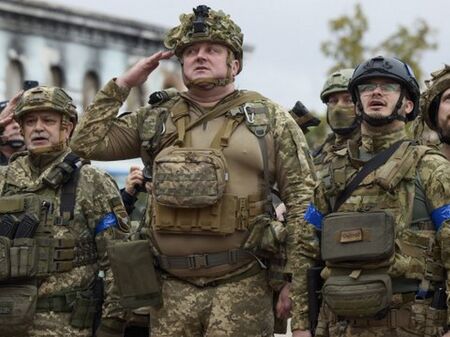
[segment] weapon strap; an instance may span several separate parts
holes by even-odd
[[[406,141],[402,140],[395,143],[391,146],[378,154],[367,162],[352,180],[339,195],[337,198],[333,208],[333,212],[336,212],[342,205],[351,195],[354,191],[364,179],[367,175],[374,171],[378,168],[385,164],[388,160],[395,152],[399,148],[401,144]]]
[[[60,214],[63,220],[72,220],[74,215],[73,213],[74,209],[76,194],[76,189],[78,182],[81,168],[84,163],[78,156],[71,152],[64,158],[63,162],[67,163],[74,169],[72,172],[70,177],[65,184],[61,187],[60,204]]]

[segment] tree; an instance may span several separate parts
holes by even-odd
[[[424,52],[428,50],[435,50],[437,47],[437,43],[429,41],[430,37],[434,32],[423,19],[418,19],[413,26],[417,28],[415,32],[413,32],[405,26],[400,26],[397,32],[394,33],[381,43],[378,47],[374,49],[374,53],[382,53],[386,55],[394,56],[400,59],[410,65],[420,83],[423,73],[420,65],[420,61]]]
[[[321,49],[324,55],[334,60],[334,64],[329,70],[330,73],[341,68],[350,68],[354,67],[369,56],[365,55],[369,52],[371,57],[376,54],[386,55],[396,57],[409,64],[413,70],[419,82],[422,77],[423,72],[420,65],[420,60],[424,52],[436,49],[438,45],[430,40],[435,31],[422,19],[417,19],[414,25],[416,29],[415,31],[404,26],[399,26],[397,30],[378,45],[371,47],[363,44],[363,38],[369,27],[368,19],[363,12],[360,4],[356,4],[355,7],[354,15],[346,15],[330,20],[329,25],[331,32],[335,37],[321,44]]]
[[[355,9],[355,13],[353,17],[347,16],[346,15],[330,20],[329,27],[332,32],[336,36],[330,40],[321,43],[321,49],[325,56],[330,57],[335,61],[335,65],[328,71],[330,73],[343,68],[352,68],[363,61],[365,52],[368,49],[362,44],[363,37],[368,28],[368,22],[367,18],[362,11],[360,4],[356,4]]]

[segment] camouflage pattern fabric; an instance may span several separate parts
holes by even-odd
[[[59,225],[54,225],[52,235],[56,238],[73,238],[90,237],[95,243],[97,254],[97,263],[76,267],[66,272],[53,274],[39,281],[38,297],[49,296],[58,292],[79,288],[87,289],[100,269],[105,272],[105,287],[103,311],[103,317],[123,318],[125,314],[118,301],[118,297],[114,290],[112,274],[109,270],[109,264],[106,252],[106,246],[110,240],[121,239],[128,233],[128,221],[126,211],[120,201],[120,195],[113,179],[106,173],[89,165],[84,165],[81,169],[77,187],[74,211],[74,218],[69,226]],[[43,181],[57,164],[61,163],[64,158],[71,150],[66,150],[61,152],[37,155],[32,155],[25,152],[14,154],[9,165],[6,169],[0,171],[0,190],[2,196],[7,196],[31,192],[53,200],[53,211],[55,216],[59,216],[60,198],[60,189],[54,190],[47,186]],[[77,329],[69,326],[70,313],[63,313],[43,312],[35,314],[34,326],[29,332],[31,336],[87,336],[92,333],[91,329]],[[102,217],[111,212],[115,214],[119,223],[117,227],[110,227],[94,237],[94,230]]]
[[[311,172],[313,170],[305,138],[294,121],[283,108],[266,99],[264,103],[268,109],[268,116],[270,121],[269,146],[272,150],[269,156],[270,162],[270,178],[272,182],[277,183],[281,198],[287,206],[287,220],[286,225],[288,230],[287,247],[287,264],[285,268],[285,272],[294,272],[301,266],[311,264],[313,260],[308,256],[301,255],[298,249],[299,242],[303,242],[304,229],[303,214],[310,199],[314,183]],[[121,118],[116,118],[118,110],[128,95],[128,91],[118,87],[112,80],[98,93],[93,103],[89,106],[76,130],[71,144],[75,152],[85,157],[94,159],[109,160],[132,158],[141,156],[144,161],[149,159],[148,155],[142,145],[143,141],[151,141],[155,135],[155,127],[158,116],[176,102],[180,97],[175,97],[164,106],[152,108],[144,107]],[[307,312],[305,308],[307,301],[304,295],[306,291],[306,284],[295,281],[292,290],[292,297],[294,301],[294,306],[292,324],[293,330],[307,326]],[[242,147],[238,133],[249,133],[245,125],[241,125],[230,139],[230,146]],[[209,121],[206,130],[201,125],[192,131],[199,132],[210,140],[214,135],[209,131],[216,121]],[[261,167],[258,171],[251,171],[253,179],[257,179],[253,188],[264,186],[263,173]],[[164,146],[164,137],[175,131],[175,127],[169,119],[165,125],[166,131],[160,146]],[[256,154],[260,157],[260,150],[255,136],[250,139],[255,145]],[[201,284],[215,279],[197,279],[193,278],[189,281]],[[205,112],[196,110],[190,117],[195,118]],[[222,277],[229,277],[242,273],[242,268],[231,274]],[[242,160],[250,161],[248,153]],[[217,121],[219,126],[224,122]],[[239,95],[239,90],[233,94]],[[245,271],[249,266],[244,266]]]
[[[446,243],[450,236],[450,220],[444,220],[438,232],[434,232],[432,224],[425,221],[418,224],[418,229],[411,226],[413,199],[414,201],[414,181],[419,180],[430,212],[450,203],[450,167],[444,157],[430,148],[418,162],[416,166],[408,167],[403,178],[388,190],[382,187],[381,182],[376,179],[378,170],[368,175],[341,207],[338,212],[347,212],[376,209],[381,209],[393,215],[395,220],[396,228],[396,242],[406,242],[416,235],[426,236],[432,233],[431,238],[435,237],[432,244],[435,262],[443,265],[447,272],[450,267],[450,249]],[[337,195],[359,170],[363,163],[362,159],[366,160],[398,141],[406,138],[405,129],[400,129],[387,134],[372,136],[362,135],[362,145],[351,144],[346,148],[338,151],[332,161],[333,180],[331,186],[325,187],[323,181],[316,187],[313,200],[313,204],[324,217],[331,212],[330,201]],[[418,331],[422,337],[425,328],[424,311],[429,305],[413,303],[407,301],[402,305],[416,309],[411,309],[411,331],[406,332],[404,328],[389,329],[385,326],[381,327],[368,326],[363,328],[357,328],[350,323],[340,322],[335,322],[335,318],[328,318],[330,325],[330,336],[415,336],[414,331]],[[420,279],[420,270],[425,270],[425,259],[421,257],[411,257],[397,247],[395,255],[387,272],[393,278]],[[311,225],[311,237],[309,242],[304,242],[301,248],[312,254],[319,255],[318,234]],[[329,270],[321,275],[329,276]],[[446,279],[447,288],[450,282]]]
[[[214,287],[208,287],[200,288],[184,282],[173,279],[163,281],[163,289],[164,307],[159,310],[152,310],[150,314],[151,324],[151,337],[176,336],[197,336],[232,337],[236,336],[259,337],[268,337],[273,335],[272,291],[268,286],[264,272],[236,282],[230,282]]]

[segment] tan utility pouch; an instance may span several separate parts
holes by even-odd
[[[154,264],[154,259],[149,242],[148,240],[136,240],[138,241],[115,242],[108,246],[107,248],[111,266],[120,297],[120,302],[123,307],[129,309],[135,309],[146,306],[159,307],[161,304],[161,288]]]
[[[198,208],[205,207],[216,204],[222,197],[225,190],[225,186],[228,179],[226,160],[221,150],[210,148],[206,149],[186,148],[168,147],[160,152],[155,158],[153,168],[153,192],[156,202],[161,205],[179,208]]]
[[[35,285],[23,284],[2,284],[0,287],[0,318],[1,336],[9,336],[26,335],[26,331],[31,327],[36,309],[37,297],[37,288]]]
[[[330,276],[326,281],[322,289],[323,299],[333,313],[341,318],[372,318],[378,314],[382,314],[384,310],[388,308],[391,302],[392,296],[392,284],[390,276],[386,274],[364,274],[355,279],[347,275],[337,276]]]
[[[394,223],[392,216],[382,211],[376,211],[368,213],[352,212],[332,213],[324,218],[321,241],[321,251],[322,259],[331,264],[345,262],[370,262],[388,259],[393,255],[395,246],[394,242],[395,238]]]
[[[154,202],[154,213],[155,218],[154,225],[154,229],[159,232],[199,234],[212,235],[225,235],[233,233],[237,229],[246,229],[241,227],[241,220],[238,215],[239,205],[237,196],[225,194],[215,205],[194,209],[168,207]]]

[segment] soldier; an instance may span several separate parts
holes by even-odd
[[[447,274],[450,267],[450,249],[448,243],[450,232],[450,165],[439,152],[406,139],[405,124],[417,116],[419,100],[419,87],[410,67],[398,59],[378,56],[363,63],[356,68],[349,84],[349,89],[358,114],[362,118],[361,127],[362,145],[352,142],[344,149],[336,153],[329,167],[331,179],[317,186],[314,195],[314,203],[310,205],[305,217],[321,236],[321,257],[327,264],[321,275],[326,280],[322,288],[323,304],[316,336],[443,336],[448,317],[445,290],[449,285]],[[306,242],[302,247],[308,247]],[[310,245],[309,250],[315,249]]]
[[[327,122],[333,132],[327,138],[317,151],[313,154],[315,167],[319,178],[322,179],[326,174],[328,165],[334,152],[340,150],[346,146],[348,139],[356,140],[360,138],[360,129],[351,95],[348,91],[348,85],[354,69],[346,68],[332,73],[327,79],[323,87],[320,97],[323,103],[327,105]]]
[[[426,81],[427,89],[422,95],[421,102],[421,111],[428,127],[438,133],[441,143],[441,150],[448,160],[450,160],[450,77],[450,66],[446,64],[443,68],[436,71],[431,74],[431,80]]]
[[[243,36],[239,27],[223,11],[215,11],[206,6],[198,6],[193,13],[180,15],[181,24],[168,32],[164,43],[171,51],[157,53],[140,61],[123,75],[111,81],[100,91],[84,115],[72,140],[74,150],[85,157],[106,160],[126,159],[141,156],[147,169],[152,168],[153,182],[152,192],[151,237],[156,263],[161,274],[163,307],[151,309],[151,336],[272,336],[274,321],[272,310],[274,292],[269,287],[269,281],[278,290],[283,289],[277,308],[278,316],[286,316],[290,306],[290,298],[294,299],[293,330],[302,328],[306,321],[301,310],[296,310],[296,298],[302,298],[305,285],[294,281],[290,294],[287,282],[291,273],[301,262],[294,247],[301,232],[302,217],[313,187],[307,155],[308,151],[304,136],[290,116],[278,105],[254,92],[235,90],[234,78],[242,70]],[[121,118],[115,118],[131,87],[142,85],[161,60],[170,58],[174,53],[181,63],[183,80],[188,90],[177,94],[165,103],[142,108]],[[276,182],[288,210],[285,225],[270,218],[270,189]],[[269,267],[268,261],[280,263]]]
[[[8,164],[9,159],[13,153],[18,152],[25,150],[24,141],[23,137],[20,131],[20,127],[18,123],[12,119],[3,121],[3,116],[11,115],[11,111],[5,110],[5,108],[12,109],[13,106],[17,101],[22,93],[21,92],[12,98],[12,103],[8,106],[8,101],[2,102],[5,105],[1,106],[0,104],[0,165],[4,166]]]
[[[128,229],[127,215],[116,186],[111,177],[86,163],[73,153],[68,146],[69,139],[77,120],[77,113],[71,99],[61,88],[40,86],[26,91],[20,98],[15,109],[14,118],[21,126],[27,151],[14,154],[10,159],[10,164],[0,173],[0,248],[1,252],[0,323],[3,336],[92,336],[103,309],[104,319],[96,333],[96,337],[117,336],[110,333],[111,327],[123,322],[125,316],[113,291],[112,274],[109,269],[105,246],[113,239],[124,237]],[[8,114],[1,119],[10,122],[15,106],[8,106]]]

